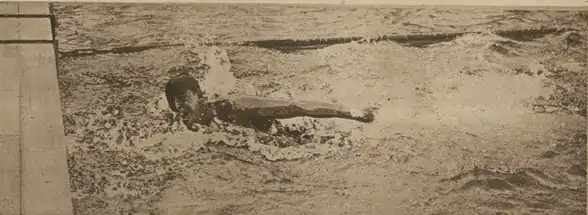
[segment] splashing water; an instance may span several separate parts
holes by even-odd
[[[206,62],[210,67],[209,71],[205,73],[203,80],[201,80],[201,84],[205,93],[212,95],[216,95],[222,98],[225,98],[234,93],[237,81],[231,71],[231,64],[227,52],[223,49],[216,46],[213,46],[208,49],[206,56]]]

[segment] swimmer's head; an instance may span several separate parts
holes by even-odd
[[[188,128],[192,129],[194,125],[199,124],[204,125],[208,125],[212,122],[214,117],[213,110],[207,104],[207,99],[201,89],[198,82],[190,72],[194,70],[189,68],[176,67],[175,71],[171,71],[170,73],[181,73],[175,76],[167,82],[165,89],[167,98],[171,108],[175,112],[179,115],[183,122]]]

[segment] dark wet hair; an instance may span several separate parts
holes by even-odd
[[[190,71],[182,70],[171,71],[178,74],[174,75],[165,85],[165,93],[168,104],[172,111],[179,112],[178,104],[185,104],[186,97],[187,93],[195,93],[201,99],[204,95],[203,91],[202,91],[198,81],[188,73]]]

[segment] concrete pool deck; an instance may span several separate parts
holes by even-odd
[[[0,6],[0,66],[0,98],[2,102],[0,106],[0,155],[5,158],[0,164],[0,215],[66,215],[73,214],[66,157],[64,133],[57,77],[57,69],[54,42],[49,3],[25,3],[3,2]]]

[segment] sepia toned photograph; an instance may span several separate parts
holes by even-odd
[[[54,40],[57,83],[62,119],[69,185],[74,215],[197,215],[277,214],[446,215],[460,214],[483,215],[580,215],[586,213],[587,49],[588,11],[543,9],[400,7],[386,6],[187,3],[50,3],[49,9]]]

